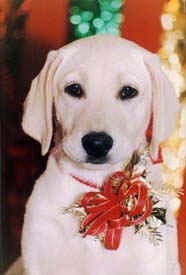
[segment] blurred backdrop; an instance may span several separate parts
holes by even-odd
[[[20,254],[20,239],[26,200],[30,194],[35,180],[45,168],[47,157],[41,157],[39,144],[24,134],[20,126],[21,121],[23,101],[29,89],[31,81],[38,73],[43,65],[48,51],[60,47],[74,39],[97,33],[106,32],[112,33],[132,40],[151,51],[160,55],[163,68],[173,82],[181,103],[180,117],[176,131],[173,135],[163,146],[163,151],[165,162],[163,166],[164,179],[172,195],[172,207],[178,216],[179,238],[179,253],[183,271],[182,275],[186,274],[186,205],[183,194],[181,198],[182,202],[181,207],[178,195],[184,187],[184,173],[186,150],[186,91],[185,87],[186,67],[186,0],[124,0],[52,0],[0,0],[0,46],[2,51],[1,67],[2,91],[1,95],[2,125],[1,159],[2,163],[2,178],[1,197],[2,201],[1,218],[1,239],[2,243],[1,250],[2,270],[6,269],[11,262]]]

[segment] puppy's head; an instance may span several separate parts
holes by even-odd
[[[108,35],[99,35],[76,41],[56,51],[50,52],[43,68],[39,75],[34,79],[24,105],[23,128],[25,132],[41,143],[42,149],[42,154],[46,154],[49,148],[52,136],[52,106],[54,105],[58,123],[62,129],[62,137],[58,146],[69,159],[84,167],[105,167],[105,164],[113,164],[128,160],[134,151],[144,147],[146,140],[145,133],[150,120],[153,114],[153,124],[150,150],[153,160],[157,157],[159,144],[170,135],[175,125],[176,115],[178,104],[173,88],[161,69],[157,56],[129,41]]]

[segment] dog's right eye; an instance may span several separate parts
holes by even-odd
[[[122,100],[130,99],[138,95],[138,91],[134,88],[130,86],[124,86],[120,91],[118,95],[118,97]]]
[[[75,84],[71,84],[65,87],[65,91],[64,89],[65,93],[66,93],[73,97],[80,98],[84,96],[84,92],[80,84],[74,83]]]

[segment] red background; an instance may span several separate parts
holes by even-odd
[[[5,234],[10,234],[10,238],[19,244],[21,226],[24,209],[25,201],[31,191],[32,187],[32,182],[44,168],[46,160],[41,159],[40,154],[40,148],[38,144],[24,135],[19,126],[21,119],[22,102],[28,90],[31,80],[38,72],[41,68],[44,62],[47,53],[50,49],[54,49],[60,47],[68,42],[69,28],[68,18],[69,4],[69,0],[55,0],[51,1],[43,0],[32,0],[30,1],[25,1],[21,8],[22,12],[28,13],[28,15],[24,31],[24,42],[21,49],[21,59],[18,76],[16,80],[9,77],[4,80],[8,85],[5,91],[7,95],[15,99],[15,93],[21,92],[18,103],[16,106],[18,114],[17,123],[18,130],[16,133],[17,137],[7,138],[9,130],[5,131],[4,135],[6,140],[5,144],[6,148],[6,159],[8,158],[7,167],[10,161],[16,169],[13,174],[14,180],[9,176],[6,184],[5,193],[5,205],[9,210],[5,212],[5,223],[7,227],[11,227],[8,231],[6,230]],[[134,41],[153,52],[157,52],[161,44],[160,38],[162,31],[160,22],[160,18],[165,0],[126,0],[123,10],[125,16],[125,20],[122,26],[122,36]],[[186,204],[183,200],[178,220],[179,236],[179,251],[182,268],[182,275],[186,275],[186,262],[185,258],[186,244],[185,228],[186,222],[185,216],[186,210]],[[17,201],[15,198],[15,194],[22,197],[22,203],[20,206],[20,214],[12,211],[16,206]],[[15,246],[15,250],[19,252],[19,245]],[[8,102],[11,110],[11,99]],[[20,182],[23,182],[18,193]],[[5,65],[4,69],[5,75],[7,70]],[[8,89],[13,89],[11,93]],[[28,179],[30,176],[30,184]]]

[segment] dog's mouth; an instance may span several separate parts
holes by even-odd
[[[87,156],[86,163],[97,164],[104,164],[108,162],[109,158],[108,156],[107,156],[96,158],[92,156]]]
[[[87,156],[82,158],[76,158],[73,154],[72,155],[70,151],[63,147],[63,151],[65,155],[73,161],[79,163],[84,164],[82,163],[86,164],[101,165],[108,164],[110,160],[110,157],[108,155],[102,156],[96,156],[88,155],[87,153]]]

